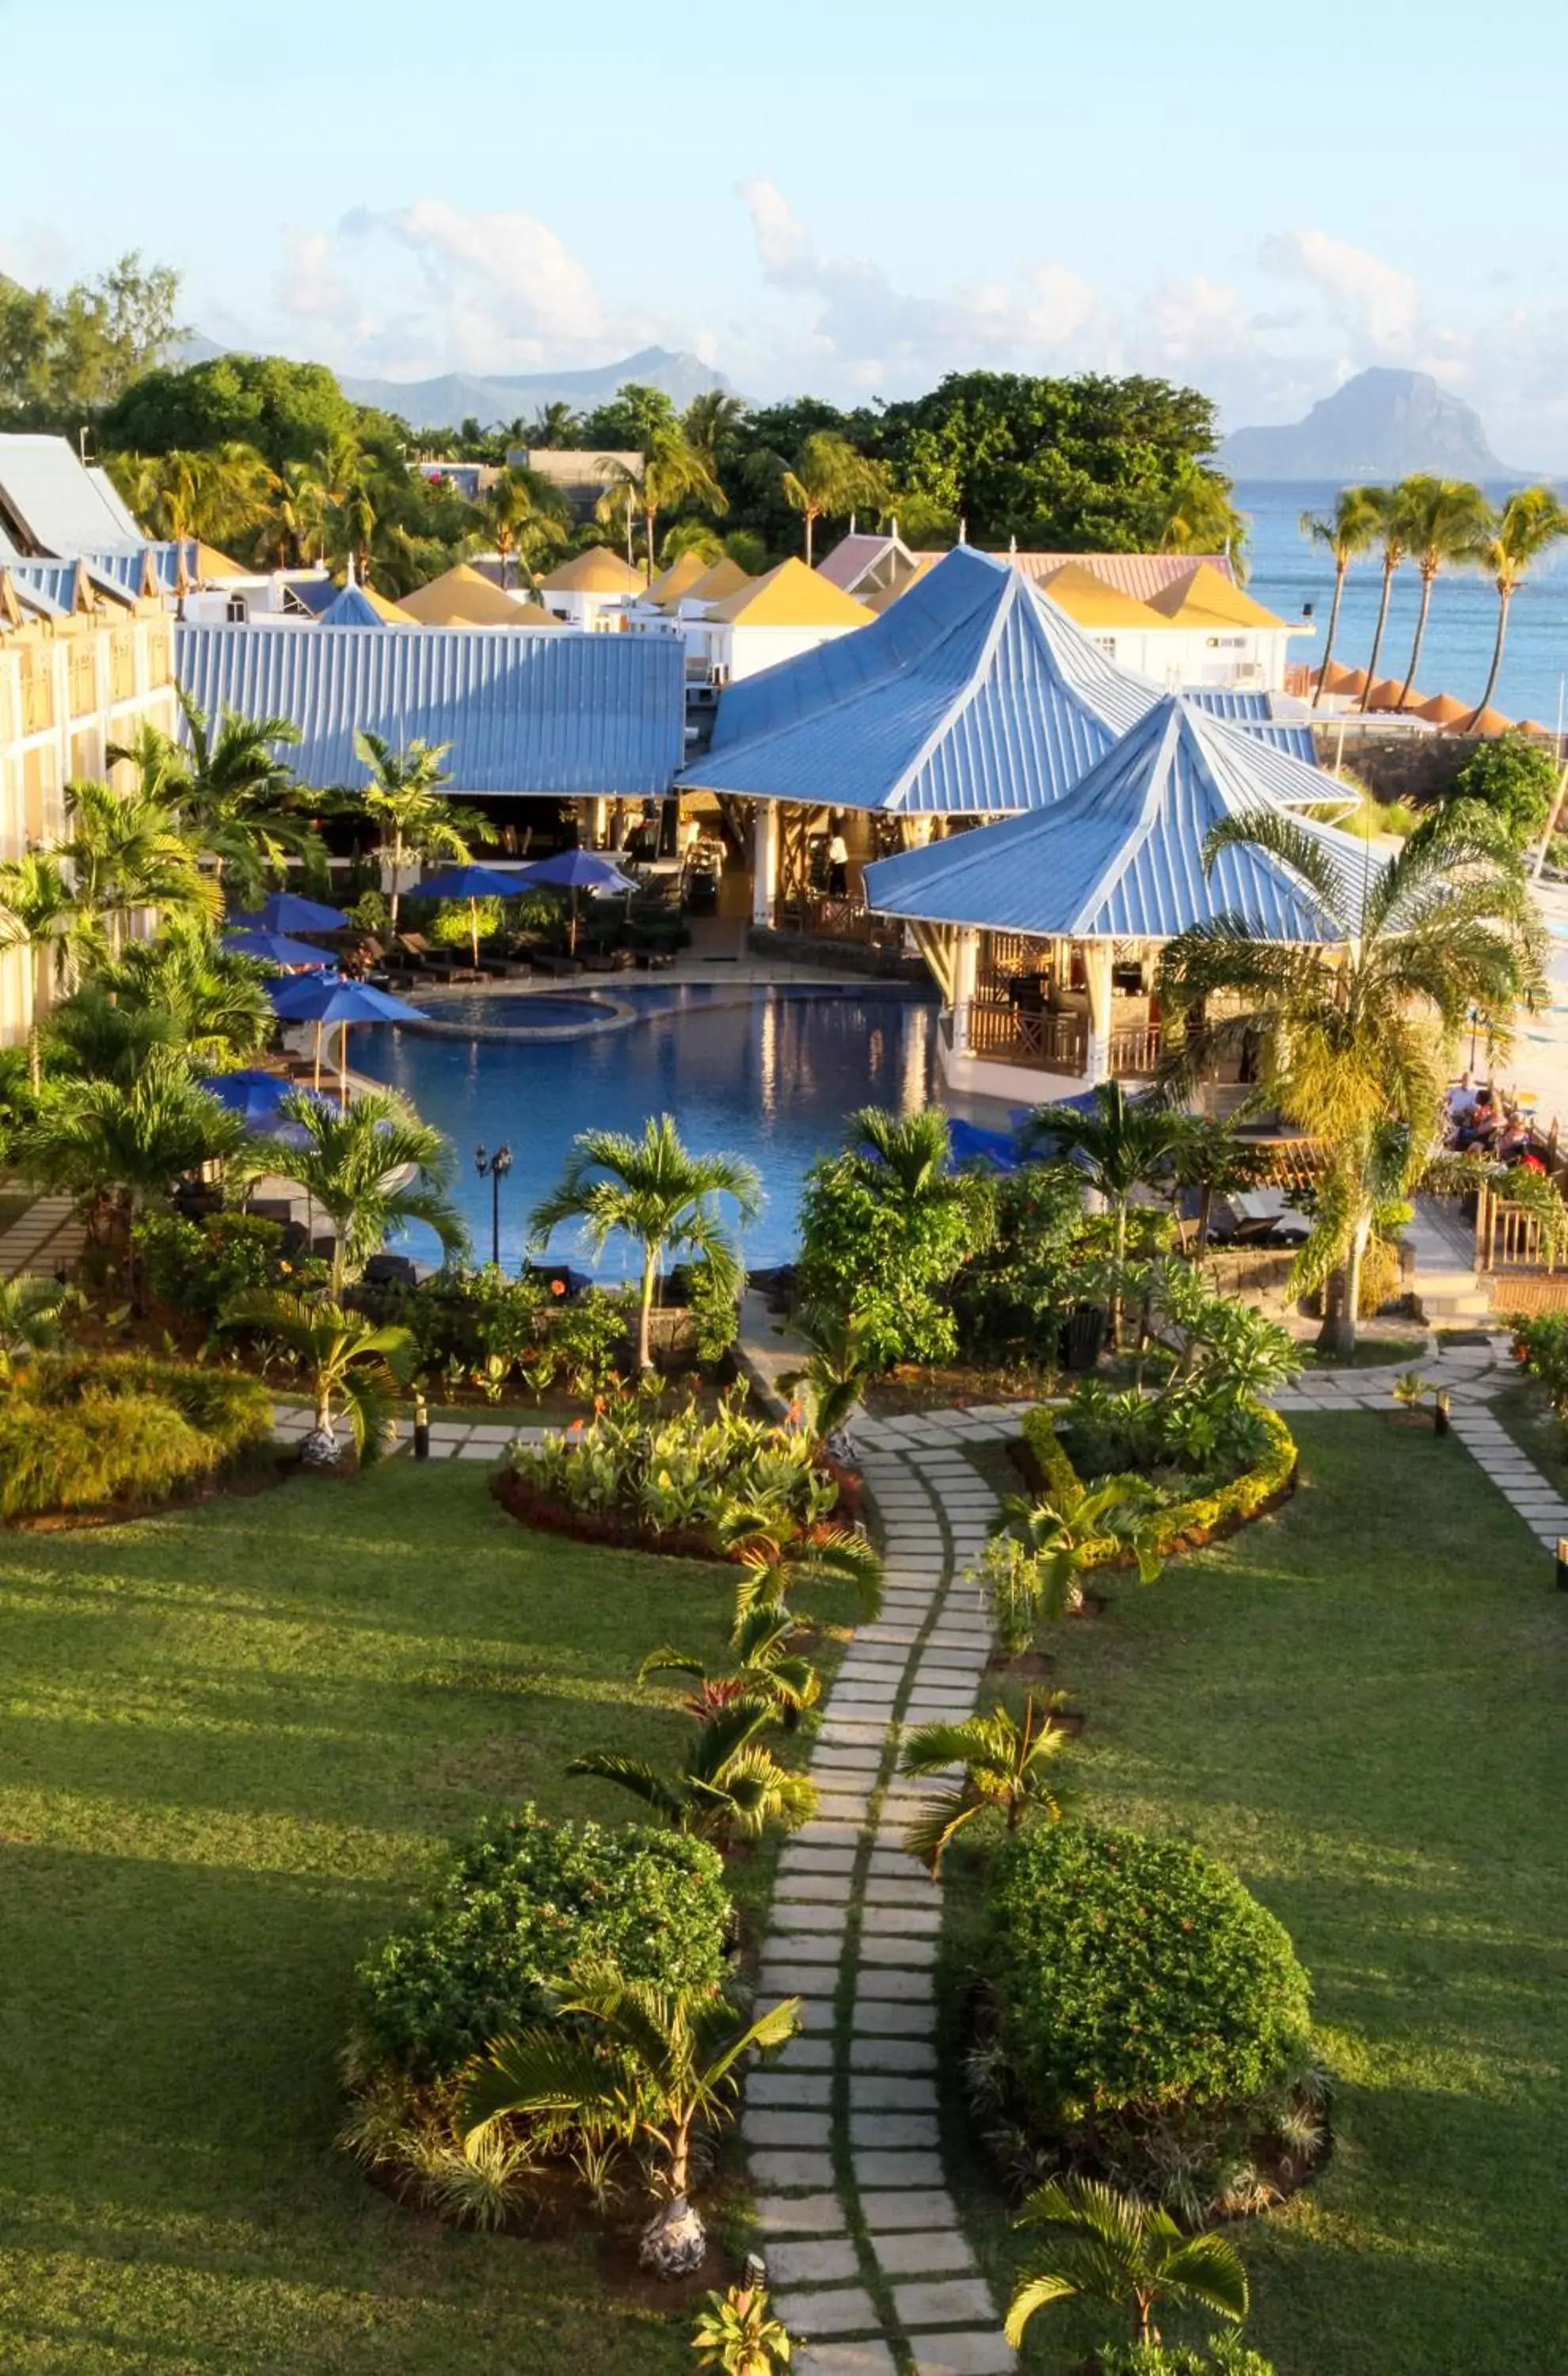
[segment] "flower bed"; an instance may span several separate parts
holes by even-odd
[[[271,1396],[261,1383],[232,1372],[133,1356],[41,1356],[0,1396],[0,1521],[18,1522],[66,1514],[85,1518],[149,1509],[213,1483],[265,1453],[271,1443]]]
[[[1269,1442],[1265,1456],[1224,1485],[1167,1505],[1153,1515],[1155,1548],[1161,1558],[1200,1547],[1279,1505],[1295,1491],[1299,1457],[1294,1438],[1278,1414],[1258,1405],[1255,1415]],[[1026,1413],[1023,1422],[1023,1460],[1030,1482],[1038,1491],[1077,1493],[1081,1483],[1059,1432],[1055,1414],[1044,1408]],[[1134,1561],[1126,1543],[1106,1537],[1089,1547],[1087,1566],[1126,1566]],[[1099,1480],[1137,1486],[1141,1481],[1134,1472],[1123,1479]]]

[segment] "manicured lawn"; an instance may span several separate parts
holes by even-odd
[[[681,1729],[671,1707],[628,1681],[639,1655],[669,1637],[719,1656],[731,1592],[725,1571],[590,1549],[521,1530],[491,1503],[479,1465],[415,1470],[399,1461],[360,1484],[304,1484],[113,1530],[0,1538],[0,2365],[12,2376],[157,2370],[160,2375],[556,2376],[564,2370],[648,2376],[689,2369],[689,2323],[605,2288],[598,2243],[488,2239],[443,2229],[394,2207],[332,2149],[340,2110],[334,2079],[356,1961],[431,1882],[445,1843],[484,1811],[531,1797],[548,1811],[625,1817],[624,1795],[562,1776],[564,1759],[590,1743],[665,1757]],[[742,1870],[754,1897],[766,1877],[756,1861]]]
[[[1313,1343],[1303,1348],[1303,1366],[1310,1371],[1338,1371],[1386,1366],[1396,1362],[1407,1365],[1416,1365],[1427,1352],[1426,1336],[1394,1336],[1359,1335],[1357,1342],[1348,1357],[1322,1354]]]
[[[1236,2231],[1254,2281],[1250,2338],[1290,2376],[1542,2376],[1562,2366],[1568,2315],[1561,2212],[1568,2180],[1568,1598],[1553,1592],[1551,1563],[1460,1447],[1378,1415],[1303,1419],[1304,1488],[1281,1514],[1174,1568],[1149,1590],[1116,1579],[1105,1618],[1058,1629],[1059,1674],[1091,1714],[1075,1768],[1088,1810],[1120,1822],[1184,1830],[1231,1864],[1287,1924],[1314,1980],[1322,2050],[1336,2076],[1336,2156],[1319,2183],[1282,2212]],[[1024,2366],[1063,2370],[1102,2327],[1056,2308],[1036,2315]],[[1004,2293],[1016,2245],[981,2174],[970,2161],[962,2184],[992,2274]],[[974,1871],[958,1867],[952,1896],[956,1956],[972,1931]]]

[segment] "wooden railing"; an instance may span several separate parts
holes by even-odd
[[[94,713],[98,707],[96,653],[89,644],[89,648],[72,650],[68,665],[68,700],[70,716],[78,717]]]
[[[1562,1237],[1550,1230],[1538,1209],[1509,1201],[1483,1182],[1478,1192],[1475,1248],[1476,1269],[1480,1272],[1531,1270],[1555,1274],[1558,1253],[1563,1251]]]
[[[134,695],[136,688],[135,631],[118,630],[112,636],[110,651],[111,699],[118,703]]]
[[[1151,1078],[1158,1070],[1161,1042],[1159,1026],[1145,1023],[1113,1028],[1109,1038],[1109,1064],[1111,1076],[1119,1078]]]
[[[53,726],[53,682],[48,672],[22,677],[21,683],[21,730],[24,735],[43,731]]]
[[[1021,1009],[976,1001],[957,1018],[958,1041],[975,1057],[1080,1075],[1087,1069],[1087,1045],[1085,1019],[1076,1015]]]
[[[903,927],[897,921],[870,912],[861,898],[849,895],[838,897],[811,892],[780,903],[777,926],[784,932],[796,932],[822,938],[882,945],[898,942]]]
[[[1260,1157],[1258,1184],[1291,1188],[1313,1186],[1323,1170],[1325,1158],[1324,1142],[1309,1136],[1258,1139],[1248,1134],[1242,1143]]]

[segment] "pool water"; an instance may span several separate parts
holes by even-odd
[[[613,1018],[614,1007],[589,998],[540,993],[512,995],[478,992],[459,995],[426,1004],[424,1010],[436,1021],[488,1029],[500,1027],[519,1031],[601,1025]]]
[[[911,1110],[934,1094],[937,1005],[933,998],[887,986],[756,990],[701,985],[617,986],[614,995],[639,1013],[632,1028],[567,1039],[463,1039],[398,1028],[356,1034],[355,1069],[400,1090],[455,1145],[461,1170],[454,1193],[472,1230],[476,1260],[489,1258],[492,1187],[473,1172],[474,1147],[510,1144],[514,1168],[501,1186],[501,1258],[511,1268],[524,1258],[529,1210],[558,1180],[575,1133],[591,1126],[637,1134],[647,1118],[668,1110],[690,1147],[745,1156],[762,1174],[766,1204],[742,1241],[748,1264],[764,1268],[793,1258],[802,1182],[813,1160],[841,1144],[845,1115],[863,1103]],[[431,1007],[441,1019],[491,1028],[545,1001],[481,993]],[[597,1266],[589,1261],[575,1224],[554,1233],[548,1253],[612,1280],[631,1275],[631,1250],[613,1239]],[[418,1259],[434,1259],[438,1250],[428,1231],[413,1230],[407,1243]]]

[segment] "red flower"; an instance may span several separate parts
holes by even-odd
[[[580,1417],[571,1421],[566,1432],[570,1434],[575,1434],[583,1431],[585,1423],[584,1420]]]
[[[553,1296],[558,1297],[564,1296],[566,1290],[564,1281],[559,1278],[555,1278],[551,1281],[551,1291]]]

